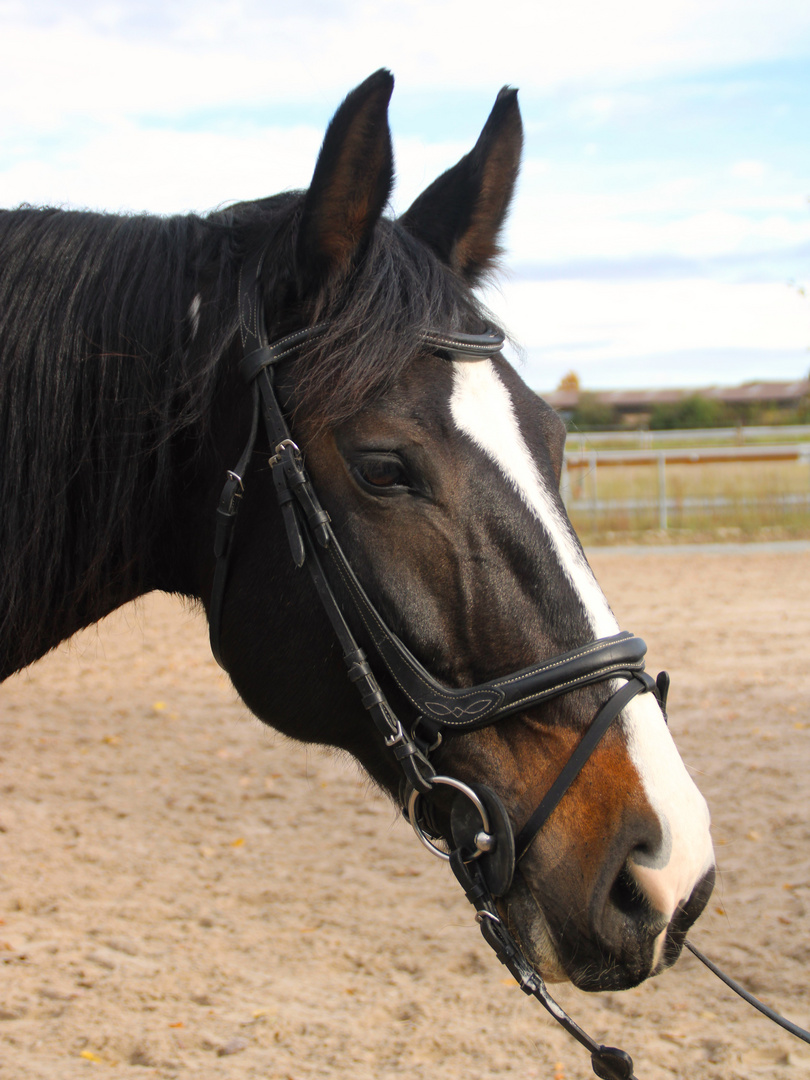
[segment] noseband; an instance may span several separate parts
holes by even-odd
[[[221,625],[235,522],[261,418],[273,453],[269,461],[293,562],[298,569],[306,564],[322,605],[341,646],[349,680],[354,683],[384,745],[402,771],[401,800],[419,839],[433,852],[448,861],[476,912],[484,937],[527,994],[535,996],[554,1018],[591,1053],[594,1072],[606,1080],[633,1080],[633,1060],[623,1051],[596,1043],[558,1006],[498,915],[494,899],[508,893],[515,868],[614,721],[634,696],[651,692],[665,710],[669,677],[663,671],[655,681],[644,671],[645,642],[627,632],[605,638],[473,687],[455,688],[442,685],[420,663],[377,611],[348,562],[307,474],[302,454],[293,439],[275,390],[275,369],[304,345],[327,332],[325,322],[290,334],[269,344],[259,286],[262,259],[251,260],[240,280],[240,325],[244,355],[238,370],[253,394],[253,415],[248,439],[236,467],[230,470],[218,504],[214,550],[215,564],[209,610],[211,650],[221,667]],[[443,739],[491,725],[503,717],[587,685],[617,679],[623,680],[604,704],[534,812],[516,835],[502,802],[491,789],[438,775],[430,757]],[[473,362],[495,356],[503,346],[505,336],[491,327],[479,335],[428,331],[421,336],[425,348],[451,360]],[[391,707],[350,627],[346,612],[370,640],[376,657],[394,681],[411,714],[405,721]],[[449,855],[433,842],[443,836],[433,823],[431,800],[442,787],[456,791],[450,817],[452,841]]]

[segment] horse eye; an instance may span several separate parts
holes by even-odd
[[[396,457],[382,457],[380,458],[368,458],[355,464],[353,471],[363,486],[376,492],[393,489],[410,488],[410,479],[402,463]]]

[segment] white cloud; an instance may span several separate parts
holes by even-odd
[[[238,102],[331,101],[381,64],[388,64],[404,84],[413,87],[474,87],[510,82],[531,90],[584,82],[602,88],[590,101],[597,116],[613,108],[605,88],[612,82],[794,55],[810,46],[810,7],[801,0],[660,0],[655,4],[618,0],[608,5],[594,0],[504,0],[494,16],[489,0],[435,0],[427,10],[421,0],[356,3],[285,3],[262,0],[198,3],[187,2],[168,4],[6,4],[2,10],[0,113],[5,128],[16,119],[44,129],[84,110],[92,115],[157,110],[166,115],[188,108]]]
[[[593,192],[594,178],[583,170],[580,176],[550,167],[541,177],[524,176],[508,231],[511,262],[547,261],[551,263],[585,258],[626,259],[635,256],[669,254],[696,259],[736,252],[799,244],[810,240],[810,217],[802,178],[772,174],[767,187],[755,181],[754,189],[732,191],[721,177],[699,174],[699,161],[689,163],[695,173],[674,178],[665,174],[638,184],[629,174],[625,186],[605,172],[603,193]]]
[[[588,374],[588,385],[622,384],[622,367],[655,353],[665,368],[648,381],[678,384],[682,379],[674,361],[666,371],[666,357],[692,352],[727,352],[754,350],[791,353],[797,366],[791,375],[772,376],[800,378],[810,364],[810,302],[783,284],[735,285],[698,279],[662,282],[515,282],[501,292],[489,293],[487,302],[533,358],[529,373],[535,386],[551,387],[570,368]],[[702,382],[711,382],[716,376],[704,371]],[[760,378],[771,373],[760,370]]]
[[[329,0],[144,0],[0,0],[0,205],[30,202],[163,212],[195,211],[308,183],[326,121],[344,93],[381,64],[391,67],[399,81],[395,102],[434,95],[437,120],[427,139],[395,136],[399,175],[395,206],[402,211],[422,188],[469,149],[476,130],[461,137],[460,106],[442,114],[442,94],[458,104],[457,89],[476,97],[507,82],[521,87],[551,108],[567,106],[583,154],[573,165],[554,158],[543,142],[544,116],[536,112],[529,126],[528,153],[509,236],[509,262],[613,260],[668,254],[696,260],[810,241],[806,178],[797,164],[794,175],[756,143],[735,147],[710,171],[699,161],[663,162],[640,173],[603,162],[599,139],[617,122],[650,115],[651,102],[632,88],[633,81],[803,55],[810,51],[810,7],[805,0],[614,0],[504,0],[495,13],[487,0]],[[686,282],[514,282],[505,286],[506,320],[531,351],[568,371],[573,357],[606,372],[656,351],[762,348],[800,351],[810,342],[806,305],[780,286],[743,286],[697,279]]]
[[[729,171],[731,175],[736,179],[760,181],[764,178],[767,167],[762,161],[750,159],[734,162]]]
[[[91,209],[148,211],[159,213],[204,211],[229,202],[264,197],[282,190],[308,186],[323,133],[310,127],[266,128],[236,135],[218,132],[178,132],[170,130],[139,130],[129,121],[110,122],[87,140],[62,146],[56,154],[22,160],[0,173],[0,205],[12,206],[24,201],[39,205],[57,205]]]

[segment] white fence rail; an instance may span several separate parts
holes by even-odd
[[[740,446],[763,440],[795,441],[810,442],[810,425],[784,425],[767,427],[747,426],[710,429],[649,430],[569,431],[565,447],[568,452],[581,451],[587,452],[592,444],[597,443],[604,446],[611,444],[650,450],[655,444],[678,442],[712,443],[723,442]]]
[[[735,506],[748,509],[760,506],[777,507],[785,509],[810,508],[810,468],[808,468],[808,491],[752,496],[729,494],[670,498],[667,489],[667,466],[731,463],[778,462],[795,462],[810,466],[810,442],[726,447],[695,447],[663,449],[613,450],[576,449],[572,447],[570,434],[566,446],[561,487],[564,502],[570,512],[590,512],[595,522],[599,516],[612,511],[637,512],[641,510],[656,510],[659,529],[667,529],[671,511],[720,509]],[[598,473],[600,469],[622,466],[646,465],[654,467],[657,473],[657,493],[655,499],[603,499],[599,496]],[[587,472],[589,493],[584,499],[572,494],[571,474],[581,470]],[[678,432],[681,439],[695,433]],[[810,428],[796,429],[810,436]],[[787,429],[760,429],[751,429],[758,432]]]

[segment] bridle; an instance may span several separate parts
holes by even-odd
[[[402,772],[400,801],[422,844],[447,861],[474,907],[483,936],[526,993],[535,997],[568,1032],[590,1051],[594,1073],[605,1080],[634,1080],[632,1059],[624,1051],[597,1043],[560,1008],[498,914],[494,900],[508,893],[516,866],[621,711],[638,694],[653,693],[665,714],[669,676],[663,671],[656,680],[644,671],[645,642],[626,632],[598,640],[523,669],[468,688],[448,688],[433,677],[385,622],[361,585],[343,551],[308,476],[301,451],[294,441],[276,391],[275,377],[278,367],[307,343],[327,333],[327,322],[299,330],[269,343],[260,288],[262,253],[247,261],[239,277],[239,315],[243,355],[238,371],[252,392],[253,410],[248,438],[238,463],[228,472],[216,512],[215,561],[209,610],[211,652],[222,667],[221,626],[236,518],[244,491],[244,481],[262,420],[272,452],[269,462],[293,561],[297,568],[307,566],[321,603],[341,646],[349,680],[354,684],[384,746]],[[616,679],[625,679],[604,703],[565,765],[516,837],[501,799],[488,787],[437,774],[430,755],[444,739],[493,724],[509,714],[591,684]],[[421,343],[440,356],[466,363],[489,359],[501,350],[505,336],[490,326],[482,334],[424,332]],[[345,615],[346,609],[371,641],[377,660],[384,666],[412,713],[406,722],[391,707]],[[450,814],[451,841],[449,854],[436,845],[442,835],[433,823],[429,799],[441,786],[456,791]],[[710,963],[687,942],[698,958]]]

